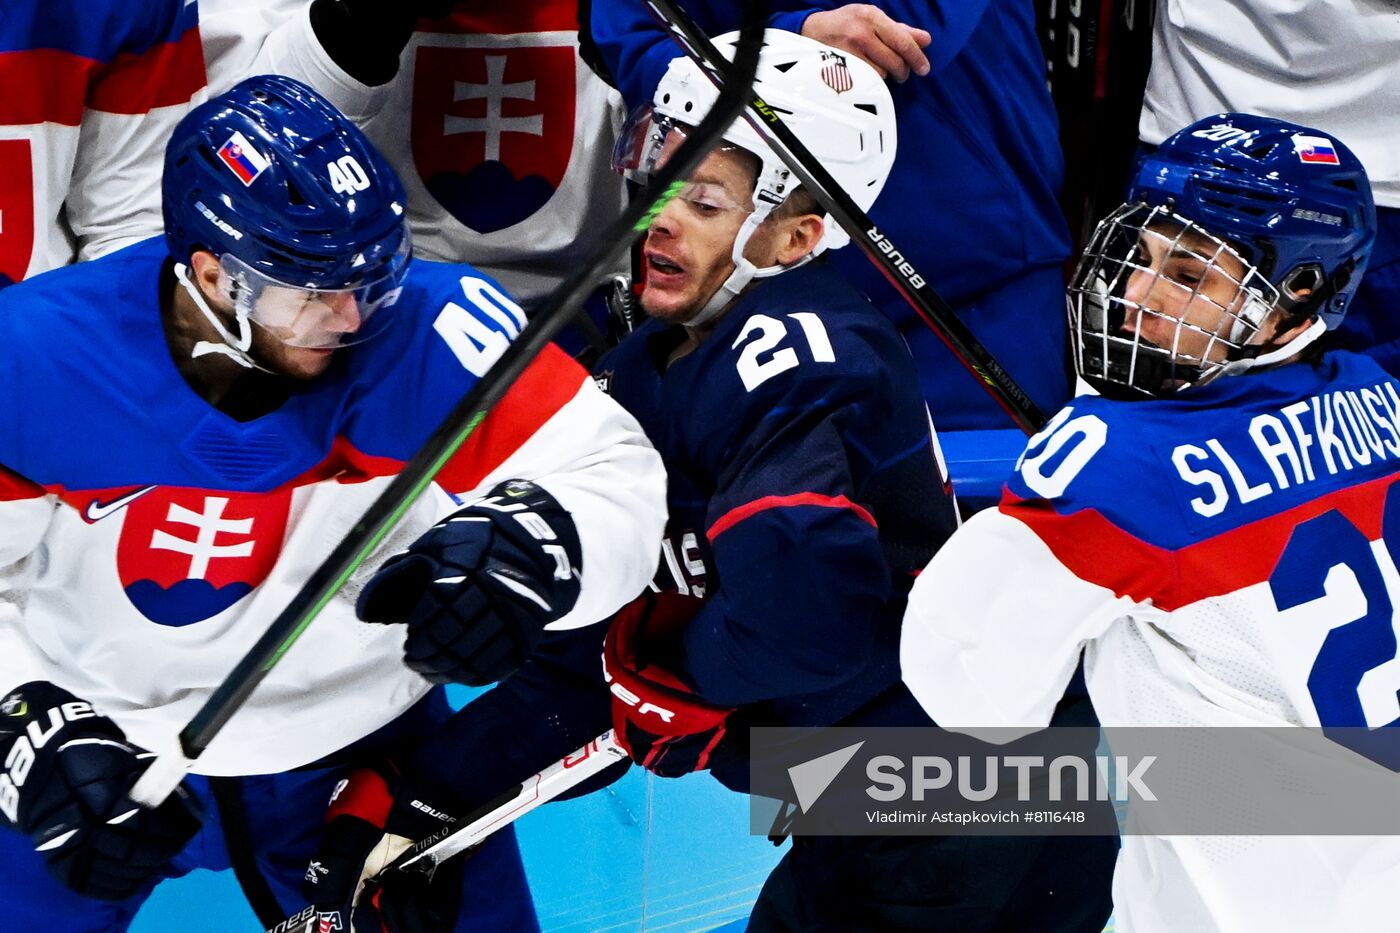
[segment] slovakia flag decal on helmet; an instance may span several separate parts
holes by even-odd
[[[1339,157],[1331,140],[1326,138],[1300,134],[1295,134],[1292,138],[1298,156],[1301,162],[1334,165],[1340,165]]]
[[[270,165],[269,161],[256,150],[240,132],[234,132],[230,138],[218,149],[217,154],[219,158],[247,187]]]

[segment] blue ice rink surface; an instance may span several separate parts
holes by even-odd
[[[605,790],[583,798],[550,805],[523,817],[516,826],[542,927],[548,933],[600,933],[606,931],[666,931],[670,933],[696,933],[734,924],[725,933],[738,933],[766,875],[782,853],[764,838],[748,836],[747,798],[727,791],[703,774],[676,780],[656,779],[635,768],[626,777]],[[161,886],[139,915],[132,933],[171,933],[188,929],[195,918],[202,933],[255,933],[262,929],[245,903],[230,872],[197,871]]]

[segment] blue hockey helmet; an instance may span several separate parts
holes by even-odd
[[[354,291],[363,317],[393,300],[391,294],[403,278],[411,251],[404,189],[395,172],[356,126],[311,88],[285,76],[263,75],[249,78],[193,110],[178,123],[167,146],[162,187],[165,230],[169,252],[178,263],[188,263],[193,252],[205,249],[221,259],[227,296],[235,302],[241,328],[247,318],[258,324],[257,297],[268,286],[322,293]],[[370,332],[360,326],[353,337],[361,340]]]
[[[1266,117],[1233,113],[1211,116],[1182,129],[1138,162],[1125,203],[1097,226],[1069,288],[1070,325],[1077,341],[1076,362],[1079,374],[1103,389],[1105,383],[1152,395],[1181,388],[1283,357],[1278,347],[1260,346],[1263,324],[1276,311],[1291,323],[1314,320],[1307,342],[1340,324],[1361,277],[1375,237],[1376,220],[1370,185],[1362,164],[1344,144],[1322,131]],[[1189,259],[1189,275],[1164,270],[1162,262],[1168,256]]]

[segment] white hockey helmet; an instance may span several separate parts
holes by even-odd
[[[862,210],[870,209],[884,185],[895,158],[897,135],[893,102],[888,87],[872,66],[855,57],[795,33],[771,29],[766,32],[752,92],[773,111]],[[696,126],[717,100],[718,88],[688,56],[674,58],[657,86],[652,103],[635,112],[619,137],[613,167],[644,185],[655,168],[670,130]],[[796,266],[756,268],[742,254],[754,231],[801,183],[742,116],[722,135],[728,144],[754,154],[761,161],[753,195],[754,208],[737,235],[732,251],[736,270],[690,324],[702,323],[736,296],[753,278],[770,276]],[[826,250],[847,245],[848,236],[829,214],[824,216],[825,233],[805,262]],[[725,58],[733,60],[739,33],[731,32],[715,38],[714,45]]]

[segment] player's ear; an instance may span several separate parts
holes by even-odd
[[[217,257],[212,253],[206,250],[197,250],[192,253],[189,265],[191,277],[197,283],[205,295],[213,295],[218,294],[218,287],[221,265]]]
[[[813,251],[823,236],[825,226],[823,216],[815,213],[805,213],[788,219],[778,245],[777,260],[782,266],[791,265],[801,260]]]

